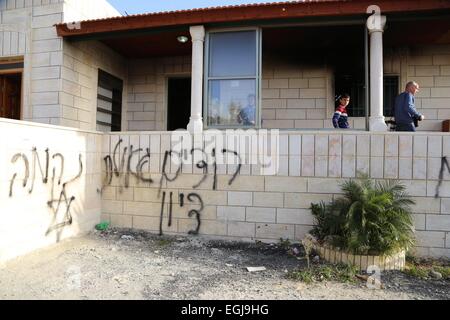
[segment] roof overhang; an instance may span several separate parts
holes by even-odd
[[[425,12],[437,12],[450,9],[450,0],[324,0],[307,0],[303,1],[295,1],[221,7],[166,12],[116,17],[102,19],[81,21],[76,23],[64,23],[56,25],[58,36],[75,39],[98,38],[132,32],[137,33],[154,29],[177,28],[185,28],[192,25],[211,25],[225,23],[273,20],[278,20],[319,17],[339,17],[360,15],[367,15],[366,11],[368,7],[375,4],[380,7],[382,14],[416,13]]]

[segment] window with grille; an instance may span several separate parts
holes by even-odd
[[[350,102],[347,110],[350,117],[362,117],[366,116],[365,90],[364,81],[359,77],[350,74],[348,75],[336,75],[335,82],[336,80],[336,96],[340,94],[347,93],[350,95]],[[386,75],[383,79],[383,113],[385,117],[393,117],[393,110],[395,99],[398,94],[398,89],[399,77],[396,75]]]
[[[394,114],[394,107],[395,99],[398,94],[399,86],[399,77],[394,75],[394,76],[390,75],[388,76],[384,76],[383,93],[383,113],[385,117],[392,117]]]
[[[98,131],[108,132],[111,131],[121,131],[122,98],[123,81],[120,79],[111,75],[99,69],[97,100],[97,108],[96,127]]]

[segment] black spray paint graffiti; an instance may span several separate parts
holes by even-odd
[[[188,231],[188,234],[198,235],[201,223],[201,213],[204,208],[203,202],[201,198],[198,194],[194,193],[189,193],[186,198],[191,202],[195,202],[195,197],[198,202],[199,206],[200,204],[200,209],[191,209],[188,213],[188,217],[192,217],[194,214],[197,221],[197,225],[195,230]],[[165,201],[166,193],[167,192],[163,191],[162,196],[161,208],[159,226],[159,235],[163,235],[162,225],[163,227],[164,209]],[[167,225],[169,228],[172,224],[173,204],[173,192],[169,192],[169,197],[168,223]],[[184,203],[182,199],[184,199],[184,194],[180,192],[179,198],[180,196],[180,207],[184,207]]]
[[[124,148],[120,158],[120,146],[123,141],[121,138],[114,147],[112,156],[107,154],[104,158],[106,173],[101,192],[107,186],[111,185],[114,174],[118,178],[124,178],[124,183],[118,187],[122,187],[129,188],[130,176],[135,176],[138,182],[154,183],[152,179],[144,177],[143,167],[150,161],[151,155],[148,147],[146,149],[145,154],[139,158],[134,172],[131,167],[133,157],[139,152],[144,151],[140,148],[133,151],[133,145]],[[172,150],[165,151],[163,162],[161,169],[161,178],[159,182],[158,195],[158,199],[161,195],[162,187],[165,182],[174,182],[180,175],[183,166],[188,158],[188,150],[184,149],[180,153]],[[190,154],[193,158],[195,152],[200,152],[202,156],[195,166],[203,171],[203,176],[197,183],[192,186],[193,190],[199,188],[207,178],[208,174],[212,172],[213,177],[212,190],[216,190],[217,186],[217,171],[216,150],[212,149],[211,155],[213,162],[211,171],[208,166],[209,160],[208,155],[203,149],[197,148],[190,149]],[[189,217],[195,216],[197,222],[197,226],[195,230],[190,230],[188,234],[198,234],[201,222],[201,212],[204,208],[203,199],[196,193],[189,193],[186,198],[190,202],[198,202],[200,209],[193,209],[188,212]],[[227,185],[231,185],[241,170],[241,159],[238,153],[232,150],[222,149],[221,151],[222,155],[230,154],[237,158],[237,166],[235,171],[229,180]],[[162,196],[159,226],[159,234],[162,235],[162,231],[166,193],[164,190]],[[170,227],[172,223],[173,205],[173,192],[169,192],[168,226]],[[172,157],[177,157],[178,165],[172,176],[169,176],[168,169]],[[184,193],[179,193],[179,203],[180,207],[184,207]],[[117,166],[118,158],[121,159]]]
[[[441,162],[441,166],[439,174],[439,181],[437,185],[436,190],[435,198],[437,198],[439,197],[440,187],[441,187],[444,175],[444,172],[445,166],[450,174],[450,165],[447,159],[447,157],[442,157]]]
[[[159,186],[159,193],[161,189],[164,181],[171,182],[175,181],[178,177],[180,173],[183,164],[181,152],[176,152],[171,150],[165,152],[162,168],[161,167],[162,173]],[[194,152],[197,151],[201,152],[206,159],[207,160],[201,160],[196,163],[196,167],[203,170],[203,175],[199,182],[192,186],[193,189],[197,189],[207,178],[209,172],[208,169],[208,156],[204,150],[197,148],[193,148],[190,152],[193,157]],[[236,169],[232,176],[228,181],[228,185],[231,185],[240,171],[242,166],[240,157],[236,151],[221,149],[222,154],[231,153],[238,159],[238,164]],[[171,155],[175,155],[178,157],[179,163],[173,177],[169,177],[167,171],[168,160],[173,156]],[[213,148],[211,155],[213,157],[214,161],[212,165],[213,167],[213,181],[212,190],[216,190],[217,186],[217,162],[215,159],[216,152]],[[186,154],[187,150],[182,153]],[[184,157],[185,160],[187,158],[186,155]]]
[[[50,199],[47,203],[48,207],[52,210],[53,216],[52,222],[46,232],[46,235],[50,234],[51,232],[72,224],[71,205],[75,198],[74,196],[68,197],[66,192],[67,186],[80,178],[83,171],[83,166],[81,153],[79,156],[79,171],[76,176],[63,183],[62,182],[62,178],[64,173],[64,156],[60,153],[54,153],[52,159],[59,158],[60,168],[58,176],[56,178],[56,167],[53,167],[52,173]],[[37,169],[38,169],[42,179],[42,184],[47,184],[48,180],[48,175],[50,163],[50,156],[49,149],[45,149],[45,167],[42,166],[40,158],[37,150],[34,146],[32,149],[32,160],[31,169],[32,173],[30,178],[30,172],[29,161],[26,155],[22,153],[17,153],[12,157],[11,161],[14,165],[19,159],[23,159],[24,170],[25,172],[22,187],[25,188],[30,180],[30,187],[28,190],[29,195],[33,192]],[[10,182],[9,197],[13,197],[14,183],[17,177],[17,173],[14,173]],[[58,214],[62,205],[65,205],[64,221],[57,223]],[[55,182],[58,186],[62,183],[62,188],[57,198],[54,198]]]
[[[112,157],[109,155],[105,156],[103,160],[104,160],[106,171],[105,180],[104,180],[101,192],[106,186],[111,185],[113,176],[120,177],[124,174],[124,187],[128,189],[129,185],[130,175],[135,176],[139,181],[144,182],[151,183],[154,181],[150,178],[144,178],[143,167],[149,162],[150,158],[150,153],[149,148],[147,148],[144,155],[140,157],[135,169],[135,171],[132,170],[131,165],[133,156],[139,152],[144,151],[140,148],[133,151],[133,145],[131,145],[128,152],[128,147],[124,147],[121,160],[119,166],[117,166],[117,161],[118,153],[120,149],[120,145],[123,141],[121,138],[117,143],[114,149]],[[125,161],[126,163],[126,170],[124,173]],[[127,157],[127,160],[124,159]]]

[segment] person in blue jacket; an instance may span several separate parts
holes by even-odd
[[[414,119],[421,120],[426,118],[415,109],[415,95],[419,90],[419,85],[415,81],[411,81],[406,84],[405,91],[397,96],[395,100],[394,109],[394,114],[396,125],[396,131],[409,131],[413,132],[416,131],[414,123]]]
[[[332,121],[334,128],[341,128],[346,129],[350,127],[348,121],[348,116],[346,108],[350,102],[350,98],[349,94],[345,93],[338,97],[338,105],[333,115]]]

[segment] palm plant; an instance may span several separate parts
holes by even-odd
[[[365,177],[359,181],[352,180],[344,182],[341,187],[344,193],[343,197],[336,199],[329,204],[322,203],[310,205],[316,224],[312,232],[319,240],[327,242],[333,245],[358,254],[388,254],[397,250],[410,248],[414,242],[414,232],[410,206],[415,203],[405,192],[405,186],[394,180],[375,182]]]

